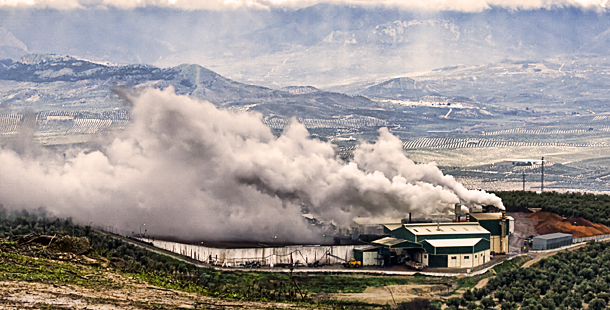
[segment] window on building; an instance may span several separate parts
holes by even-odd
[[[464,259],[469,259],[469,256],[464,256]]]
[[[477,255],[473,256],[476,258],[477,258]]]
[[[454,260],[458,258],[456,256],[452,256],[451,259]]]
[[[424,255],[424,258],[427,258],[427,255]]]

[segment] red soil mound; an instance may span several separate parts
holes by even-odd
[[[592,223],[589,221],[582,218],[569,218],[565,219],[560,216],[559,215],[547,212],[536,212],[526,216],[529,218],[535,219],[539,221],[535,228],[539,234],[546,234],[559,232],[572,234],[574,238],[579,238],[606,234],[610,234],[610,228],[604,225]]]

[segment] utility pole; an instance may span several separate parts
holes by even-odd
[[[544,157],[542,157],[541,164],[541,194],[544,190]]]

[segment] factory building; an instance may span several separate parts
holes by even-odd
[[[490,249],[491,253],[496,253],[501,254],[509,252],[509,237],[514,231],[514,218],[507,216],[504,211],[499,213],[472,213],[467,216],[470,222],[477,223],[486,230],[490,232]]]
[[[426,223],[420,224],[384,225],[384,233],[401,240],[422,245],[424,251],[420,252],[422,256],[411,255],[411,259],[422,263],[430,267],[469,268],[473,268],[483,264],[489,261],[491,252],[490,245],[491,233],[476,222],[461,222],[457,223]]]
[[[573,243],[573,235],[564,233],[553,233],[551,234],[541,235],[533,238],[532,249],[535,250],[547,250],[554,249],[574,244]]]

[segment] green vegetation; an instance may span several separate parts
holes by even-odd
[[[93,288],[100,289],[106,287],[120,288],[122,284],[111,281],[104,277],[100,276],[104,269],[100,268],[70,263],[61,261],[43,258],[31,257],[13,253],[0,252],[0,279],[4,280],[19,281],[41,282],[57,284],[73,284],[89,288]]]
[[[592,222],[610,226],[610,195],[600,195],[576,193],[568,193],[546,192],[539,194],[534,192],[512,191],[501,191],[496,193],[503,201],[508,210],[523,210],[529,208],[541,208],[543,211],[555,213],[565,217],[581,217]]]
[[[43,212],[30,213],[25,211],[10,213],[0,208],[0,235],[4,238],[0,243],[0,280],[41,282],[56,284],[70,284],[97,289],[121,287],[122,283],[110,280],[104,276],[109,269],[127,277],[163,288],[234,300],[312,303],[311,294],[320,293],[361,293],[368,287],[381,287],[389,285],[421,284],[444,285],[450,292],[454,287],[454,278],[439,278],[420,275],[410,276],[354,276],[326,274],[249,272],[241,271],[223,271],[198,267],[169,256],[158,254],[127,242],[126,238],[92,230],[89,226],[75,225],[70,219],[64,220],[45,217]],[[375,306],[357,302],[325,301],[318,305],[341,309],[370,308]],[[27,235],[33,233],[46,236],[49,242],[31,242]],[[438,309],[438,302],[428,303],[418,300],[417,305],[426,305],[423,309]],[[68,254],[76,245],[85,255]],[[83,245],[83,240],[89,243]]]
[[[610,259],[610,244],[603,242],[595,243],[591,242],[581,249],[573,251],[563,251],[553,256],[544,259],[528,268],[519,268],[527,259],[517,258],[499,265],[494,269],[497,273],[496,277],[490,278],[485,288],[468,290],[460,297],[453,297],[447,300],[448,309],[489,309],[493,308],[510,309],[604,309],[610,300],[610,267],[607,263]]]
[[[528,261],[532,259],[531,257],[527,256],[521,256],[508,260],[507,260],[498,265],[496,265],[493,269],[496,273],[500,273],[501,272],[514,270],[519,268]]]
[[[545,309],[579,309],[597,299],[593,304],[593,308],[602,301],[607,303],[610,299],[610,269],[607,263],[610,258],[610,243],[589,243],[586,247],[575,251],[563,251],[558,254],[542,260],[530,268],[509,270],[498,273],[496,277],[490,279],[485,289],[501,304],[506,304],[508,308],[535,309],[541,307]]]

